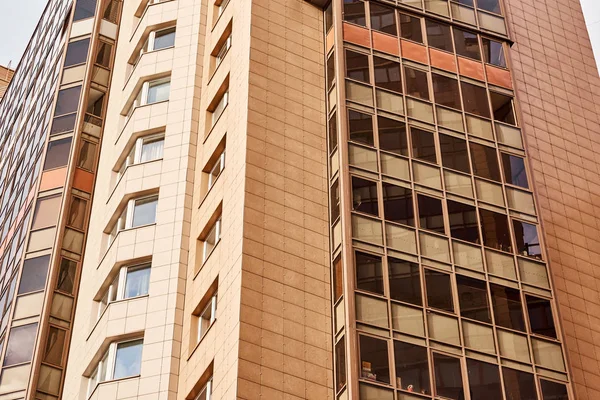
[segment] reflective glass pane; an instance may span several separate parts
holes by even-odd
[[[157,197],[145,198],[147,199],[136,200],[133,215],[132,227],[135,227],[143,225],[151,224],[155,223],[157,202],[158,201]]]
[[[434,94],[436,103],[445,106],[460,110],[462,109],[460,95],[458,88],[458,82],[456,79],[434,73],[431,74]]]
[[[431,390],[429,374],[429,362],[426,348],[408,343],[394,341],[394,352],[396,371],[396,387],[402,389],[412,392],[424,394],[431,394]]]
[[[66,335],[66,331],[60,329],[50,325],[44,356],[44,361],[56,365],[62,365],[62,360],[64,348],[65,339]]]
[[[170,88],[170,80],[165,82],[151,82],[148,88],[147,103],[150,104],[154,103],[168,100],[169,96]]]
[[[417,199],[418,199],[419,219],[419,228],[426,229],[441,233],[445,232],[442,204],[443,200],[420,194],[418,194]]]
[[[501,180],[500,171],[498,163],[496,151],[494,148],[471,142],[470,145],[471,154],[473,171],[475,175],[485,178],[500,182]]]
[[[363,290],[384,295],[382,264],[381,256],[376,256],[360,252],[356,252],[355,259],[356,267],[356,284],[357,288]]]
[[[450,312],[454,312],[451,282],[450,275],[427,269],[425,271],[425,278],[427,293],[427,306],[443,310]]]
[[[542,400],[568,400],[568,394],[567,389],[565,384],[544,380],[545,379],[540,379],[541,388],[542,392]]]
[[[371,23],[371,29],[376,30],[390,34],[395,35],[397,34],[396,28],[395,15],[395,9],[393,8],[384,6],[377,3],[372,2],[370,3]]]
[[[66,114],[73,113],[77,111],[80,95],[81,90],[81,86],[77,86],[71,88],[60,90],[58,94],[54,116]]]
[[[505,392],[508,400],[537,400],[534,378],[532,374],[521,371],[508,368],[503,368],[503,375]]]
[[[21,278],[18,290],[18,294],[28,293],[41,290],[45,288],[48,271],[50,256],[46,255],[41,257],[31,258],[24,261],[23,265]]]
[[[144,140],[141,151],[140,162],[145,162],[155,160],[161,158],[163,154],[164,138],[160,137],[154,139]]]
[[[461,86],[465,112],[472,113],[486,118],[490,118],[489,102],[488,100],[486,87],[475,85],[465,82],[461,82]]]
[[[506,62],[502,43],[497,41],[482,37],[483,58],[485,62],[501,67],[506,67]]]
[[[490,284],[495,320],[496,324],[504,327],[521,331],[525,331],[525,325],[523,317],[523,313],[521,303],[521,299],[519,290],[514,289],[494,284]]]
[[[84,227],[87,205],[87,201],[81,198],[76,197],[72,197],[71,203],[69,211],[67,218],[67,225],[79,229],[83,229]]]
[[[491,12],[500,14],[501,12],[500,3],[499,5],[499,0],[477,0],[477,4],[479,8]]]
[[[33,230],[44,228],[56,225],[60,211],[60,207],[62,200],[62,194],[40,198],[39,198],[35,206],[35,210],[33,218],[32,227]]]
[[[367,336],[359,335],[360,355],[360,364],[361,378],[390,384],[390,377],[388,353],[388,343],[386,340],[382,340]]]
[[[400,64],[382,57],[373,56],[374,70],[375,86],[391,90],[398,92],[402,92],[402,85],[400,69]]]
[[[458,296],[460,305],[460,310],[461,316],[477,320],[488,323],[491,323],[491,319],[489,305],[487,288],[485,282],[480,280],[458,275],[456,276]]]
[[[432,132],[413,127],[410,128],[412,144],[413,157],[426,161],[437,163],[437,159],[435,145],[434,133]]]
[[[119,379],[127,377],[136,376],[140,374],[143,343],[143,339],[130,342],[120,343],[117,346],[115,357],[115,361],[113,379]]]
[[[414,226],[414,215],[412,195],[412,191],[406,188],[386,183],[382,183],[383,189],[384,211],[385,219],[391,221],[407,225]]]
[[[44,164],[43,171],[66,166],[68,164],[70,153],[72,138],[68,137],[62,139],[49,142]]]
[[[406,125],[404,122],[384,117],[378,116],[377,120],[378,124],[379,144],[380,149],[392,152],[398,154],[408,156],[408,143],[406,131]]]
[[[503,168],[505,179],[507,183],[525,188],[529,188],[525,164],[525,160],[520,157],[505,153],[502,153],[502,160]]]
[[[412,40],[416,42],[423,43],[423,39],[421,22],[420,18],[415,17],[401,13],[399,12],[401,37],[405,39]]]
[[[171,28],[160,31],[155,34],[154,46],[154,50],[159,50],[165,48],[174,46],[175,36],[175,28]]]
[[[73,261],[62,257],[59,271],[56,289],[66,293],[73,293],[75,274],[76,274],[77,262]]]
[[[458,358],[447,356],[435,353],[433,355],[436,395],[455,400],[465,399],[464,389],[462,383],[462,376],[460,362]]]
[[[540,298],[534,296],[526,295],[526,300],[531,330],[534,333],[554,338],[557,338],[556,330],[553,316],[551,303],[549,300]]]
[[[430,100],[429,91],[428,76],[427,72],[417,69],[405,66],[404,68],[405,72],[406,88],[406,94],[420,98],[426,100]]]
[[[455,27],[453,27],[454,36],[454,40],[456,48],[456,53],[460,55],[478,60],[481,59],[478,39],[477,34],[472,33]]]
[[[508,226],[507,216],[506,215],[483,209],[479,210],[484,245],[496,249],[510,252],[512,248]]]
[[[515,237],[515,244],[517,253],[526,256],[541,259],[541,250],[538,233],[537,226],[535,225],[516,220],[513,220],[513,225]]]
[[[36,323],[16,327],[11,329],[9,337],[5,356],[3,365],[8,366],[31,361],[35,342],[37,334],[37,330],[38,324]]]
[[[503,400],[502,390],[498,366],[472,359],[467,359],[467,368],[469,383],[469,389],[472,399]]]
[[[149,265],[148,267],[130,268],[127,270],[125,287],[125,291],[124,298],[130,298],[144,295],[148,294],[150,274],[151,269]]]
[[[348,110],[348,120],[349,138],[353,141],[373,146],[374,142],[373,135],[373,123],[371,115],[352,110]]]
[[[344,0],[344,8],[343,17],[344,21],[352,22],[359,25],[366,26],[365,6],[363,0]]]
[[[377,182],[372,181],[353,176],[352,179],[352,188],[353,210],[358,211],[377,216],[379,215],[378,207],[378,203]]]
[[[444,167],[453,169],[467,173],[470,173],[469,161],[469,157],[465,140],[452,136],[444,134],[440,134],[439,136],[442,161]]]
[[[476,209],[475,207],[467,204],[451,200],[447,200],[448,216],[450,227],[450,233],[453,238],[468,241],[474,243],[480,244],[478,224]]]
[[[96,0],[77,0],[77,1],[73,18],[73,21],[76,21],[93,17],[95,14],[96,4]]]
[[[421,282],[419,265],[411,262],[391,257],[388,257],[390,296],[393,299],[417,305],[422,305]]]
[[[446,51],[453,52],[452,38],[449,25],[441,23],[428,19],[426,19],[426,25],[428,41],[429,46],[437,48]]]
[[[65,58],[65,62],[64,66],[67,67],[74,65],[80,64],[86,62],[89,47],[90,39],[89,38],[81,40],[68,43],[67,52]]]
[[[368,55],[349,50],[346,50],[346,77],[354,79],[366,83],[370,83],[369,65],[369,59]]]

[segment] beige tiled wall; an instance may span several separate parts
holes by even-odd
[[[533,176],[539,197],[540,215],[544,221],[545,240],[549,251],[550,267],[554,281],[577,400],[591,400],[600,398],[600,246],[600,157],[600,83],[579,0],[542,1],[506,0],[512,37],[516,43],[511,50],[513,74],[523,117],[522,124],[534,172]]]

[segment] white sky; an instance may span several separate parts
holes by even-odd
[[[586,23],[591,40],[594,51],[597,66],[600,70],[600,0],[580,0],[583,8]]]

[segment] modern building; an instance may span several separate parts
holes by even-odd
[[[493,400],[591,400],[600,398],[600,238],[600,82],[578,0],[528,2],[523,0],[130,0],[50,0],[0,106],[0,400],[151,399],[206,400],[228,399]]]
[[[14,74],[14,70],[10,69],[9,67],[5,67],[0,65],[0,100],[1,100]]]

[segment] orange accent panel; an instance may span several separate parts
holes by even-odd
[[[489,65],[486,65],[486,70],[488,81],[491,84],[501,86],[512,89],[513,87],[510,72],[506,70]]]
[[[343,23],[343,36],[345,41],[351,42],[366,47],[370,47],[370,37],[369,30],[365,28],[360,27],[347,23]]]
[[[418,44],[403,40],[401,40],[401,44],[402,56],[403,58],[407,58],[424,64],[428,64],[427,51],[426,47]]]
[[[430,48],[429,50],[430,54],[431,64],[434,67],[445,70],[449,71],[456,72],[457,69],[454,55]]]
[[[398,56],[399,56],[399,50],[398,39],[395,37],[387,35],[378,32],[372,31],[373,38],[372,36],[373,42],[373,48],[380,51]]]
[[[93,189],[94,179],[94,174],[80,169],[76,167],[75,171],[73,183],[73,187],[88,193],[91,193]]]
[[[67,172],[67,168],[65,167],[63,168],[57,169],[49,171],[43,172],[40,185],[40,191],[43,191],[60,187],[64,186]]]
[[[328,52],[333,48],[334,44],[334,29],[330,29],[330,30],[326,37],[326,44],[327,52]]]
[[[459,69],[460,74],[477,80],[484,81],[485,79],[484,73],[483,66],[480,62],[460,57],[458,57],[458,61]]]

